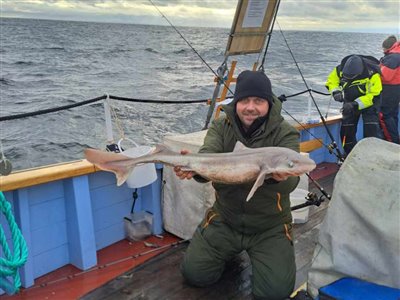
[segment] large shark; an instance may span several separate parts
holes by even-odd
[[[124,183],[131,172],[137,164],[153,162],[157,162],[172,166],[180,166],[183,170],[192,171],[209,180],[215,182],[227,184],[238,184],[255,181],[253,186],[247,197],[246,202],[250,199],[261,185],[274,174],[289,176],[299,176],[314,169],[316,165],[314,161],[303,155],[287,148],[277,147],[247,148],[241,142],[237,142],[233,151],[229,153],[213,153],[183,154],[172,151],[167,146],[160,144],[149,154],[137,158],[133,158],[120,154],[91,149],[85,149],[85,155],[87,160],[103,170],[114,172],[117,178],[117,184],[120,185]]]

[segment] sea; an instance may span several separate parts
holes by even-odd
[[[223,61],[230,28],[176,27],[179,31],[204,60],[205,64],[172,27],[164,26],[7,18],[0,18],[0,117],[9,116],[68,105],[108,94],[128,98],[172,101],[211,99],[215,87],[214,75],[209,68],[216,71]],[[108,143],[103,102],[97,102],[92,104],[48,114],[0,122],[0,145],[4,156],[12,162],[13,170],[18,170],[82,159],[84,149],[88,147],[104,149]],[[275,30],[272,34],[265,60],[264,68],[272,83],[273,90],[276,95],[290,95],[306,90],[306,86],[318,91],[327,92],[324,84],[328,75],[344,56],[354,53],[382,57],[381,44],[387,35],[374,33],[322,32],[317,31],[285,31]],[[114,143],[124,138],[125,147],[130,147],[128,138],[140,145],[152,146],[163,141],[165,135],[186,133],[201,130],[205,123],[208,108],[207,104],[157,104],[135,103],[109,100],[113,113],[112,131]],[[312,103],[310,115],[308,111],[310,98],[308,93],[289,98],[282,105],[290,115],[283,113],[284,117],[291,122],[318,119],[317,107]],[[238,60],[235,75],[252,67],[255,62],[261,62],[264,53],[228,57],[228,68],[233,60]],[[339,105],[327,96],[312,94],[323,116],[339,114]],[[297,63],[292,59],[291,51]]]

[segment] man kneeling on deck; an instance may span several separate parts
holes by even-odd
[[[216,201],[196,230],[186,253],[182,266],[182,274],[190,284],[201,287],[216,283],[223,273],[226,263],[245,249],[251,260],[253,277],[252,282],[253,294],[256,299],[283,299],[289,296],[294,288],[296,271],[294,251],[291,235],[291,226],[292,218],[290,208],[289,194],[295,189],[299,181],[299,177],[290,177],[274,174],[273,178],[267,179],[247,203],[246,198],[254,183],[230,185],[213,183],[216,193]],[[299,152],[299,135],[296,129],[286,122],[281,115],[281,102],[273,95],[270,81],[264,73],[256,71],[244,71],[238,77],[233,102],[223,107],[226,116],[214,120],[199,151],[203,153],[221,153],[232,152],[237,141],[251,148],[274,146],[290,148]],[[184,171],[175,166],[176,175],[182,179],[195,179],[201,182],[205,180],[192,172]],[[182,154],[188,153],[182,149]]]

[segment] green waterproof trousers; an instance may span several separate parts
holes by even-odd
[[[234,229],[222,221],[218,215],[214,214],[212,219],[206,217],[197,228],[190,244],[186,252],[181,268],[183,275],[188,282],[193,285],[203,287],[214,283],[219,280],[224,270],[226,263],[244,250],[248,253],[252,266],[252,288],[255,298],[260,299],[284,299],[290,295],[294,288],[296,271],[294,251],[293,245],[290,234],[291,228],[290,224],[283,224],[262,232],[253,234],[244,234]]]

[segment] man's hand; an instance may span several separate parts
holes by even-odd
[[[335,101],[340,102],[344,102],[344,99],[342,91],[337,90],[333,92],[332,95]]]
[[[175,165],[174,170],[175,172],[178,177],[183,180],[186,179],[192,179],[195,174],[195,172],[191,171],[185,171],[180,168],[182,167],[176,166]],[[190,153],[191,152],[185,149],[182,149],[180,153],[183,155]]]
[[[355,101],[351,101],[353,102],[348,102],[343,105],[342,111],[343,115],[345,115],[349,116],[354,114],[358,109],[358,103]]]

